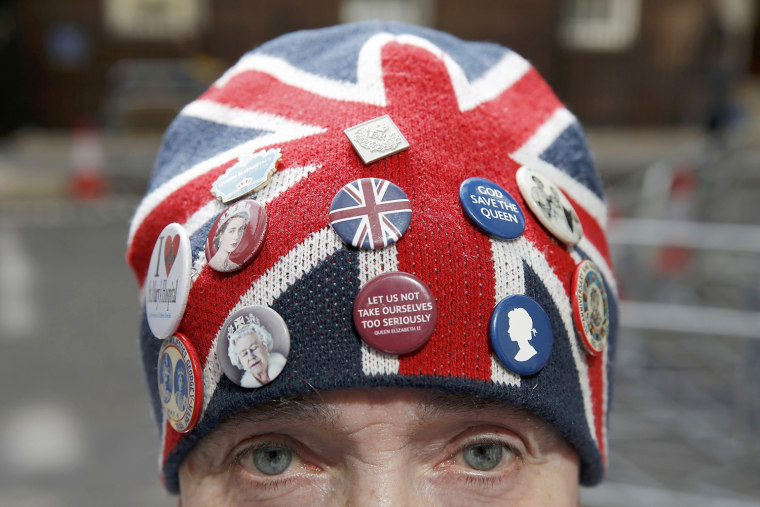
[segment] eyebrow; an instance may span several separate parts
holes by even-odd
[[[418,410],[422,418],[435,416],[450,413],[465,415],[474,412],[493,412],[497,411],[502,412],[506,412],[508,416],[522,417],[526,417],[527,413],[523,410],[503,402],[495,400],[476,397],[471,395],[456,393],[438,392],[429,399],[418,402]]]
[[[339,411],[321,399],[318,392],[307,395],[302,395],[280,399],[258,405],[237,413],[233,418],[233,426],[249,423],[259,424],[276,422],[282,424],[307,421],[325,426],[335,426],[339,417]],[[418,401],[416,409],[421,419],[447,414],[466,415],[475,412],[506,412],[507,416],[527,417],[526,412],[516,407],[496,400],[486,399],[464,394],[440,392],[434,392],[430,398]]]
[[[338,417],[337,411],[313,395],[308,395],[280,399],[260,404],[235,414],[231,419],[236,422],[235,426],[240,424],[273,422],[284,423],[307,420],[326,426],[335,425]]]

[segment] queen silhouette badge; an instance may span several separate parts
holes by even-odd
[[[551,324],[548,317],[543,309],[535,300],[523,295],[513,295],[502,300],[495,308],[489,324],[489,332],[492,344],[497,355],[505,367],[518,374],[526,376],[535,374],[543,368],[552,350],[553,340]]]

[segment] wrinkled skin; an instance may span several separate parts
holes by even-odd
[[[268,375],[269,357],[268,350],[259,337],[254,332],[249,332],[240,337],[235,345],[236,352],[244,368],[258,381],[262,384],[266,384],[271,381]]]
[[[453,505],[576,506],[578,502],[578,458],[576,452],[551,426],[519,408],[459,395],[448,395],[430,390],[381,388],[347,390],[313,394],[308,397],[271,403],[234,416],[200,441],[185,459],[180,468],[181,505],[187,507],[202,505],[310,505],[392,506]]]

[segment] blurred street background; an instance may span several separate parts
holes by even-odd
[[[128,223],[144,187],[163,133],[172,117],[247,50],[284,32],[368,18],[394,19],[439,28],[466,39],[498,41],[527,57],[583,123],[609,196],[611,245],[623,301],[610,435],[610,470],[605,484],[582,492],[586,506],[760,506],[760,13],[756,0],[291,0],[243,2],[228,0],[0,0],[0,410],[0,506],[14,507],[174,505],[177,501],[163,492],[157,475],[158,441],[139,364],[137,283],[124,261]]]

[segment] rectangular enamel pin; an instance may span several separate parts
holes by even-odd
[[[369,164],[376,161],[409,148],[409,144],[395,124],[387,114],[345,129],[344,132],[365,164]]]

